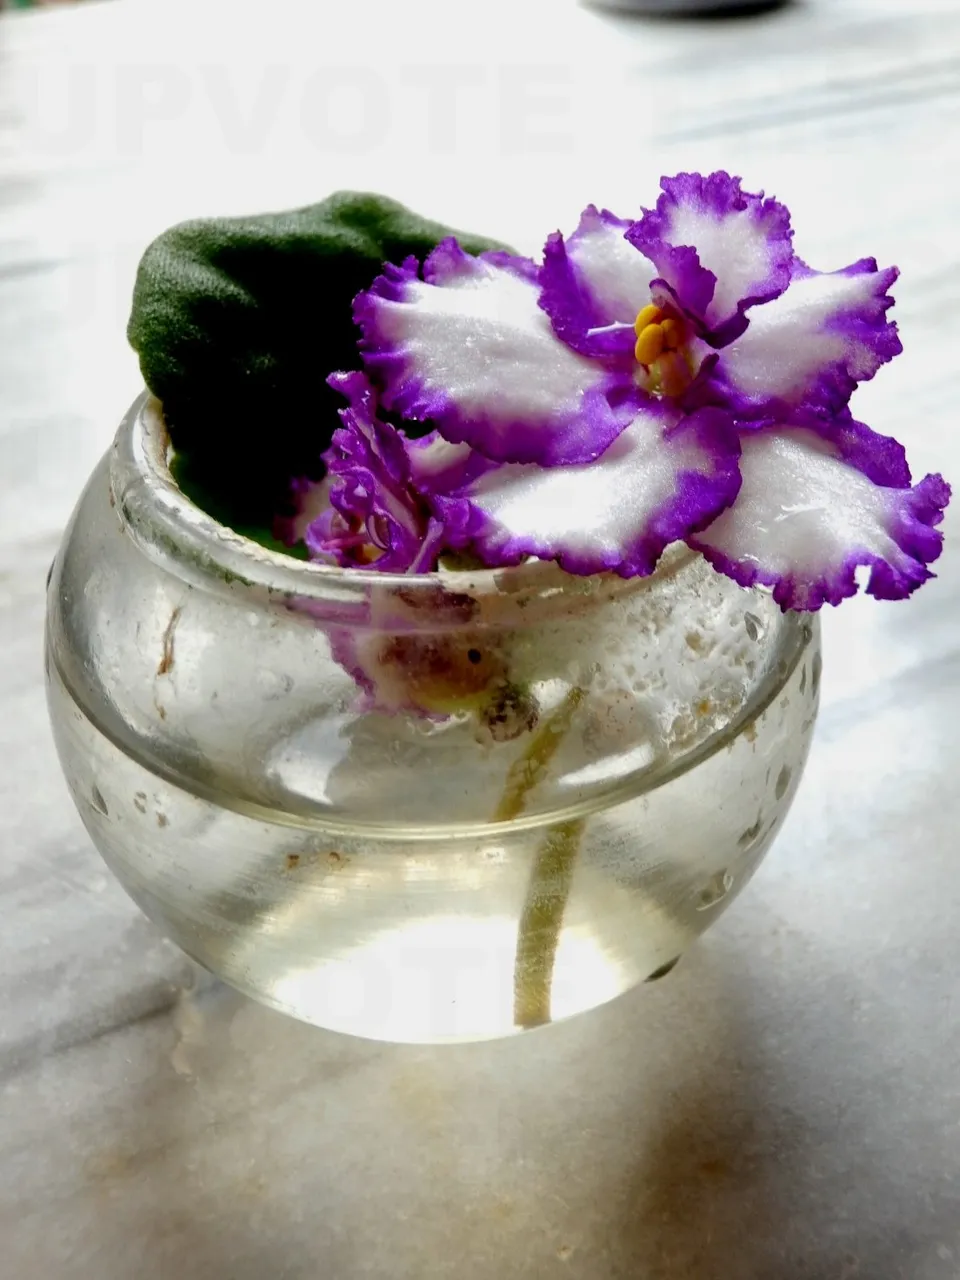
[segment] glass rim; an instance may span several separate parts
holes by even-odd
[[[224,525],[200,507],[177,485],[168,465],[170,442],[160,402],[145,390],[128,410],[115,434],[109,468],[110,499],[126,532],[151,559],[190,584],[213,592],[248,590],[261,600],[266,596],[337,605],[369,603],[371,596],[409,598],[418,594],[436,604],[439,591],[454,601],[458,595],[512,601],[522,610],[533,601],[594,599],[654,589],[697,558],[697,554],[680,542],[666,549],[653,575],[626,579],[612,573],[580,577],[566,573],[554,562],[533,559],[515,566],[410,574],[384,574],[372,569],[341,568],[298,559],[268,548]]]
[[[376,588],[389,598],[412,586],[434,593],[413,623],[434,630],[463,630],[464,618],[455,605],[469,585],[496,599],[496,605],[479,618],[480,625],[521,626],[544,617],[542,610],[523,607],[536,599],[547,609],[568,612],[580,601],[585,609],[610,598],[611,593],[652,589],[701,557],[684,547],[667,550],[667,563],[648,578],[626,579],[604,574],[604,580],[569,576],[550,562],[537,562],[503,570],[409,576],[330,568],[285,557],[237,534],[197,507],[177,486],[167,464],[169,441],[159,403],[146,392],[134,402],[121,424],[106,463],[108,494],[122,527],[139,551],[162,569],[190,584],[253,608],[275,607],[300,620],[382,628],[385,619],[370,610]],[[695,745],[629,774],[587,801],[551,812],[551,821],[575,820],[601,807],[651,792],[701,764],[738,738],[774,701],[818,636],[817,615],[788,613],[770,638],[774,648],[765,672],[749,689],[740,709]],[[217,789],[208,794],[206,782],[143,752],[143,744],[116,733],[76,691],[57,661],[55,666],[83,710],[119,748],[174,785],[255,819],[337,833],[339,818],[309,804],[281,807]],[[467,839],[502,827],[514,830],[542,825],[543,815],[538,812],[499,823],[465,823],[453,835]],[[355,833],[362,828],[386,839],[409,839],[410,829],[376,823],[358,824],[352,818],[343,830]],[[446,617],[435,607],[438,584],[453,604]],[[417,829],[418,838],[435,839],[428,828]],[[751,592],[744,590],[744,608],[749,608]],[[410,608],[401,626],[411,627]]]

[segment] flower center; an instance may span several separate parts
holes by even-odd
[[[647,390],[669,397],[679,396],[689,387],[693,379],[694,371],[686,344],[689,338],[688,328],[684,321],[652,303],[640,310],[633,325],[636,336],[635,358],[645,371],[644,381]]]

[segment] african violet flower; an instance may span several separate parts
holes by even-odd
[[[333,378],[350,402],[328,460],[332,510],[310,529],[307,543],[318,556],[400,572],[434,567],[439,553],[465,548],[489,565],[513,564],[529,556],[555,559],[571,573],[650,574],[667,544],[683,538],[737,582],[767,584],[783,608],[815,609],[855,593],[857,565],[870,566],[867,591],[884,599],[906,596],[931,575],[926,567],[940,552],[939,523],[950,489],[935,475],[913,488],[901,446],[854,421],[847,406],[853,389],[901,350],[895,325],[886,320],[896,273],[867,258],[832,274],[815,272],[794,254],[788,211],[776,201],[742,191],[738,179],[719,173],[664,179],[657,207],[631,222],[590,206],[571,237],[549,236],[541,264],[500,252],[471,256],[448,238],[424,261],[391,266],[354,303],[367,374]]]
[[[374,391],[362,373],[331,376],[330,383],[350,398],[350,407],[342,412],[344,426],[334,434],[326,460],[330,486],[330,507],[307,527],[305,539],[309,550],[318,558],[328,556],[347,566],[364,567],[374,562],[381,571],[415,571],[422,567],[432,567],[440,527],[411,484],[411,469],[406,443],[399,433],[378,419]]]

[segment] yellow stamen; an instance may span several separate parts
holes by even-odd
[[[673,351],[665,351],[659,361],[658,366],[661,393],[668,397],[674,397],[683,393],[689,386],[692,381],[692,375],[689,365],[679,352]]]
[[[664,350],[664,333],[662,327],[655,323],[646,326],[638,335],[635,347],[635,358],[641,364],[649,366],[659,359]]]
[[[643,331],[650,325],[659,323],[663,316],[662,310],[653,304],[647,304],[638,314],[634,323],[634,330],[637,337],[639,338]]]
[[[684,333],[682,324],[677,320],[668,316],[661,324],[664,336],[664,345],[666,350],[675,351],[683,345]]]

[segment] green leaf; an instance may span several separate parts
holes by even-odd
[[[342,398],[324,385],[328,373],[359,366],[350,304],[357,293],[369,286],[384,262],[424,256],[443,238],[454,233],[470,253],[505,246],[425,220],[394,201],[372,194],[338,192],[319,204],[294,211],[245,218],[201,220],[181,224],[163,233],[147,250],[139,266],[128,333],[147,386],[162,403],[173,445],[189,470],[191,497],[234,528],[268,528],[273,515],[283,509],[291,476],[320,474],[319,458],[337,425]]]
[[[303,542],[290,546],[274,537],[272,512],[266,515],[263,522],[252,521],[236,510],[236,504],[231,501],[231,495],[220,492],[214,478],[209,480],[197,467],[191,456],[174,451],[169,466],[174,480],[185,495],[220,523],[225,524],[242,536],[254,541],[269,550],[282,553],[301,560],[310,558]]]

